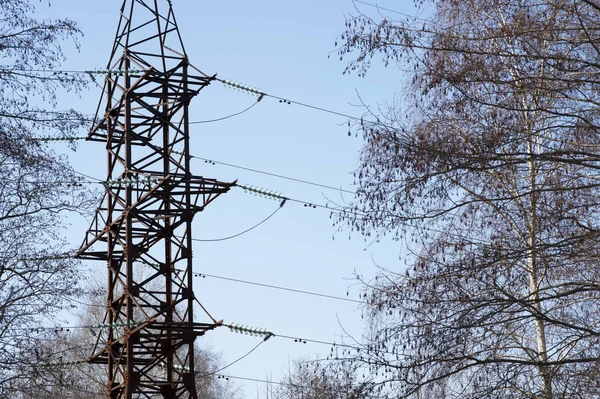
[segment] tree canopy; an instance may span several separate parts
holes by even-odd
[[[0,168],[2,175],[0,182],[0,396],[16,398],[19,385],[30,376],[27,366],[34,348],[46,334],[35,327],[48,320],[65,305],[64,299],[77,292],[78,266],[68,255],[69,248],[60,235],[66,224],[65,215],[85,211],[89,197],[87,192],[80,187],[79,178],[69,165],[66,158],[55,154],[42,139],[72,136],[87,121],[79,112],[58,109],[57,94],[63,90],[78,92],[85,84],[81,76],[72,76],[42,71],[57,68],[65,58],[60,46],[67,40],[76,44],[81,33],[74,22],[67,20],[40,20],[33,17],[34,7],[32,0],[3,0],[0,9]]]
[[[402,21],[358,15],[347,20],[339,53],[349,61],[346,71],[364,75],[378,56],[386,66],[398,68],[406,79],[401,104],[356,125],[365,141],[357,174],[358,198],[339,221],[367,236],[390,234],[405,245],[406,270],[386,270],[366,287],[369,341],[364,350],[347,354],[344,363],[358,369],[368,369],[373,386],[380,394],[401,397],[487,398],[508,397],[556,399],[600,397],[599,283],[598,256],[599,109],[600,7],[593,1],[432,0],[416,4],[431,13],[428,18]]]

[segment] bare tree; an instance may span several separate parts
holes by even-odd
[[[417,3],[433,12],[430,18],[404,22],[360,16],[348,19],[339,54],[353,58],[346,70],[365,75],[375,55],[404,71],[407,82],[403,109],[391,107],[386,115],[374,115],[376,122],[363,121],[356,127],[365,138],[357,180],[359,187],[357,200],[340,220],[369,237],[390,234],[405,245],[405,271],[385,270],[365,288],[370,339],[361,351],[348,351],[343,360],[357,370],[366,370],[377,394],[409,398],[599,398],[600,359],[600,271],[598,267],[599,110],[600,8],[591,1],[432,0]]]
[[[87,293],[77,301],[81,309],[71,327],[47,328],[38,328],[39,339],[33,339],[34,345],[28,356],[23,358],[19,367],[21,374],[29,377],[13,388],[12,398],[43,399],[105,399],[107,394],[108,371],[105,364],[95,364],[87,362],[96,341],[101,335],[106,334],[109,328],[122,328],[122,326],[109,326],[104,319],[106,302],[103,284],[86,280]],[[236,399],[238,389],[228,380],[218,378],[217,371],[223,366],[221,356],[210,348],[195,347],[196,386],[199,399]]]
[[[80,33],[75,24],[68,20],[38,20],[32,17],[34,10],[31,0],[3,0],[0,9],[0,168],[2,175],[0,182],[0,396],[11,397],[11,390],[23,376],[21,364],[28,358],[40,335],[35,329],[63,307],[64,299],[76,291],[77,273],[76,263],[64,255],[69,251],[64,240],[60,238],[66,214],[82,211],[87,203],[87,194],[80,186],[78,177],[67,163],[66,158],[55,155],[40,138],[73,136],[84,122],[83,116],[73,110],[57,111],[57,92],[62,89],[76,91],[84,86],[83,77],[38,71],[56,68],[64,58],[60,46],[64,40],[76,40]]]
[[[13,398],[42,399],[50,398],[57,399],[101,399],[106,398],[106,370],[102,365],[90,364],[86,362],[95,335],[102,329],[107,328],[100,325],[91,325],[85,328],[46,330],[42,338],[38,340],[29,357],[21,362],[20,367],[21,373],[28,377],[19,382],[11,396]]]
[[[210,348],[203,348],[196,345],[194,357],[196,376],[196,388],[198,392],[198,399],[213,399],[217,398],[230,399],[235,399],[237,396],[237,388],[228,379],[220,378],[217,372],[223,367],[223,362],[220,354]],[[196,340],[196,344],[200,343]]]
[[[358,383],[358,378],[348,369],[341,373],[331,373],[326,363],[312,360],[299,359],[292,362],[287,371],[286,377],[274,388],[272,397],[275,399],[346,399],[350,398],[357,399],[365,399],[371,397],[368,393],[369,387]]]
[[[108,327],[101,324],[95,324],[69,331],[62,329],[52,331],[53,339],[47,335],[38,343],[33,352],[35,357],[29,362],[23,365],[26,374],[31,377],[27,382],[19,387],[18,392],[23,398],[34,399],[105,399],[107,394],[107,371],[105,365],[87,363],[86,359],[98,333]],[[230,381],[220,378],[213,372],[222,367],[221,357],[211,349],[198,347],[195,351],[195,364],[197,372],[196,385],[199,399],[235,399],[237,395],[237,389]]]

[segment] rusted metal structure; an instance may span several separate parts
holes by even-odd
[[[190,66],[169,0],[124,0],[121,10],[121,17],[94,126],[87,139],[106,143],[108,171],[105,195],[77,256],[81,258],[106,261],[108,268],[108,288],[107,307],[104,324],[111,326],[100,334],[90,362],[108,364],[107,398],[196,398],[193,345],[196,337],[217,326],[219,322],[207,317],[207,323],[194,322],[194,293],[192,289],[192,218],[218,196],[228,191],[233,184],[193,175],[190,170],[188,112],[189,101],[214,79]]]

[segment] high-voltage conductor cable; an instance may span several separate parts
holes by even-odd
[[[367,122],[362,118],[329,109],[303,102],[292,100],[282,97],[264,92],[254,87],[245,85],[228,79],[215,78],[217,81],[230,88],[244,92],[248,94],[255,95],[261,99],[264,97],[270,97],[277,100],[281,103],[290,105],[292,104],[335,115],[354,120],[363,122]]]
[[[229,324],[223,324],[223,326],[228,327],[231,332],[254,336],[265,337],[265,340],[272,337],[292,340],[296,343],[306,344],[311,343],[330,346],[333,354],[338,348],[346,348],[355,350],[359,352],[369,350],[368,347],[362,346],[358,346],[341,343],[318,340],[292,336],[276,334],[267,329],[248,326],[235,323],[231,323]],[[379,353],[391,355],[396,355],[396,352],[383,351]],[[354,341],[359,345],[360,345],[360,342]],[[333,355],[337,357],[337,352]]]
[[[228,236],[219,238],[209,239],[192,238],[193,241],[202,242],[218,242],[236,238],[250,232],[265,223],[270,219],[278,212],[280,211],[285,203],[285,200],[277,207],[278,208],[265,218],[253,226],[233,235]]]
[[[207,278],[212,278],[255,286],[272,289],[314,296],[324,298],[364,304],[364,302],[362,301],[344,297],[326,294],[292,288],[258,282],[239,279],[215,275],[204,273],[198,273],[194,272],[194,277]]]
[[[262,338],[261,342],[243,356],[239,358],[236,362],[241,360],[255,350],[264,342],[272,338],[280,338],[294,341],[294,343],[306,344],[311,343],[329,346],[333,348],[339,347],[360,350],[365,350],[362,347],[339,343],[293,336],[276,334],[264,328],[257,328],[236,323],[226,323],[219,325],[228,328],[231,332],[240,334],[253,336]],[[26,328],[39,331],[61,331],[67,333],[77,329],[87,329],[95,331],[99,331],[109,329],[121,329],[127,327],[124,323],[116,323],[112,324],[81,325],[67,326],[50,326],[46,327]],[[133,324],[128,327],[133,328],[139,324]],[[65,348],[61,353],[70,350]],[[73,347],[70,349],[75,349],[78,347]],[[222,369],[232,365],[232,363]],[[86,347],[82,345],[81,347]]]
[[[196,374],[200,377],[208,377],[216,374],[230,367],[244,359],[254,352],[256,350],[272,336],[268,335],[264,338],[255,346],[249,351],[247,353],[226,365],[212,372],[206,373],[200,372],[196,372]]]
[[[295,388],[297,389],[319,391],[323,392],[336,393],[343,395],[348,395],[348,391],[344,391],[310,385],[305,385],[295,384],[287,382],[268,380],[256,378],[236,376],[232,375],[218,374],[216,378],[226,379],[224,380],[234,379],[242,381],[254,382],[270,384],[289,387]],[[369,398],[375,398],[377,397],[369,394]],[[343,397],[348,397],[346,396],[340,396]]]
[[[197,272],[193,272],[194,277],[201,278],[211,278],[243,284],[272,289],[296,293],[329,299],[339,300],[349,302],[364,304],[364,301],[354,299],[346,297],[339,296],[311,291],[272,284],[229,277]],[[64,297],[85,306],[104,308],[107,307],[104,305],[96,304],[79,300],[73,300],[71,297]],[[59,256],[61,257],[36,258],[36,260],[52,259],[71,259],[75,254],[67,254]]]
[[[286,382],[239,376],[228,374],[214,373],[206,374],[207,376],[214,376],[219,379],[227,380],[231,379],[250,382],[264,383],[301,389],[334,393],[346,394],[349,392],[311,385],[303,385]],[[71,367],[82,365],[89,364],[87,360],[76,360],[78,361],[43,364],[35,367],[44,368]],[[81,393],[97,395],[101,394],[97,392],[88,391],[77,388],[70,390]],[[196,372],[199,377],[204,377],[206,376]],[[369,398],[377,398],[374,396],[370,395]]]
[[[365,5],[376,8],[377,9],[386,11],[400,15],[416,20],[427,22],[427,20],[416,17],[416,16],[405,13],[400,12],[395,10],[379,6],[378,4],[375,4],[367,2],[360,0],[352,0],[353,3],[356,3]]]
[[[212,165],[220,165],[238,169],[268,176],[313,186],[351,194],[356,194],[356,192],[338,187],[315,182],[304,179],[293,177],[253,168],[246,166],[216,160],[193,155],[189,155],[191,159],[197,159]],[[37,138],[34,140],[51,142],[68,141],[85,140],[87,137],[65,137],[63,138]],[[76,173],[96,181],[102,182],[102,180],[84,174],[80,172],[74,171]],[[178,153],[178,150],[173,152]]]
[[[204,161],[206,163],[214,165],[217,164],[238,169],[260,174],[305,184],[314,186],[333,190],[347,193],[352,194],[356,194],[356,192],[348,190],[338,187],[317,183],[310,181],[302,179],[292,177],[252,168],[210,159],[192,155],[191,158],[193,158]]]
[[[248,186],[237,183],[232,187],[238,187],[249,193],[268,198],[277,199],[281,201],[288,201],[303,204],[304,207],[313,208],[319,208],[326,209],[334,213],[345,214],[354,214],[367,217],[368,215],[351,210],[347,210],[336,206],[325,205],[314,202],[306,201],[285,196],[279,193],[253,186]],[[138,184],[142,185],[147,183],[147,181],[143,179],[139,180],[133,179],[121,178],[113,179],[109,181],[105,181],[97,178],[89,177],[96,181],[83,181],[67,182],[65,183],[70,185],[89,184],[101,184],[113,187],[116,185],[121,185],[121,186]],[[80,172],[75,172],[80,174]]]
[[[207,120],[201,120],[197,121],[189,122],[190,125],[196,124],[200,124],[217,122],[225,120],[233,117],[238,116],[250,110],[254,107],[260,102],[261,98],[259,97],[254,103],[241,111],[221,117]]]
[[[265,97],[269,97],[277,100],[281,103],[290,105],[292,104],[330,114],[343,117],[363,123],[372,124],[382,124],[378,121],[368,121],[363,118],[308,103],[294,100],[261,91],[253,87],[241,84],[227,79],[215,78],[215,80],[231,88],[251,94],[257,95],[259,100]],[[87,74],[91,76],[98,74],[121,74],[126,71],[120,70],[54,70],[33,69],[29,70],[23,70],[19,72],[46,73],[58,74],[62,73],[67,74]],[[139,73],[144,72],[139,70],[131,70],[132,73]]]

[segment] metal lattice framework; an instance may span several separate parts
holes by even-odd
[[[190,99],[214,79],[194,69],[192,74],[170,3],[164,0],[125,0],[121,9],[121,17],[94,126],[87,139],[106,143],[108,173],[105,195],[78,254],[79,258],[107,261],[108,270],[108,292],[105,322],[109,327],[99,335],[91,362],[108,364],[108,398],[196,398],[193,345],[195,338],[218,325],[212,317],[207,323],[194,322],[192,279],[192,218],[218,196],[228,191],[233,184],[193,175],[190,170],[188,112]]]

